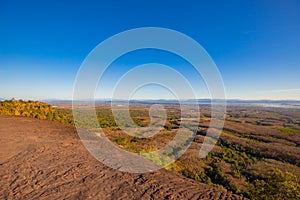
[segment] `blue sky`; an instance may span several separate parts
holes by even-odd
[[[73,85],[78,69],[85,58],[96,45],[113,35],[129,29],[143,27],[162,27],[176,30],[190,36],[204,47],[218,67],[224,82],[227,98],[248,99],[300,99],[300,2],[296,0],[268,1],[178,1],[165,0],[123,1],[29,1],[0,0],[0,98],[55,99],[72,99]],[[196,97],[203,98],[209,97],[203,83],[186,62],[165,52],[153,51],[140,51],[133,55],[129,54],[117,60],[103,78],[103,88],[98,90],[96,96],[102,98],[109,98],[114,84],[122,74],[137,64],[152,62],[169,64],[186,75],[192,83],[195,90],[199,91]],[[135,97],[140,98],[172,98],[156,87],[145,87],[144,93],[141,89]]]

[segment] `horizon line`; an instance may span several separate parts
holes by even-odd
[[[41,99],[37,99],[31,98],[33,99],[27,98],[16,98],[12,97],[14,98],[0,98],[0,101],[16,99],[14,100],[19,100],[30,101],[28,100],[37,101],[47,102],[62,101],[68,101],[72,102],[81,101],[178,101],[180,100],[176,99],[130,99],[131,100],[125,99],[119,99],[105,98],[85,99],[79,99],[73,100],[75,99],[53,98]],[[269,101],[276,102],[281,101],[296,102],[300,102],[300,99],[249,99],[231,98],[221,99],[201,98],[197,98],[195,99],[182,99],[179,101],[203,101],[249,101],[247,102],[256,101]]]

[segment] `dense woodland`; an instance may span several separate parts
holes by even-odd
[[[208,106],[202,106],[201,111],[201,119],[196,137],[189,148],[181,158],[165,168],[178,174],[216,187],[221,189],[253,199],[300,199],[300,110],[289,109],[234,106],[229,107],[223,133],[214,149],[205,159],[201,159],[197,156],[210,121],[210,111]],[[141,153],[156,150],[162,147],[173,138],[180,124],[180,113],[177,105],[166,105],[167,119],[163,130],[152,138],[139,138],[127,135],[118,127],[108,105],[99,105],[96,109],[99,125],[106,134],[114,143],[127,150]],[[10,100],[0,102],[0,114],[30,117],[46,120],[51,120],[74,125],[71,108],[57,108],[45,103],[33,101]],[[130,114],[134,122],[140,126],[147,126],[149,122],[149,105],[133,105],[130,110]],[[84,128],[93,128],[93,124],[87,126],[82,124]],[[120,109],[119,113],[121,116],[124,111]],[[150,158],[155,161],[155,157]]]
[[[29,101],[17,100],[11,99],[13,100],[0,101],[0,114],[20,116],[29,117],[40,119],[44,119],[54,121],[56,121],[68,124],[73,124],[72,115],[71,117],[70,112],[66,113],[62,110],[56,109],[52,106],[48,104],[42,102],[34,101]]]

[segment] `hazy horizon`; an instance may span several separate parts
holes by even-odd
[[[71,99],[49,98],[45,99],[23,98],[15,97],[8,98],[4,98],[0,97],[0,100],[11,100],[13,99],[18,100],[22,100],[26,101],[30,100],[37,101],[43,101],[47,102],[56,101],[90,101],[88,100],[95,101],[128,101],[127,99],[119,99],[105,98],[85,99],[79,99],[75,100]],[[225,101],[242,101],[246,102],[249,101],[249,102],[253,101],[264,102],[262,101],[279,102],[286,102],[284,101],[291,102],[300,102],[300,99],[230,99],[226,98]],[[178,101],[178,99],[160,99],[156,98],[158,99],[130,99],[129,101]],[[201,98],[197,98],[195,99],[180,99],[183,101],[206,101],[221,100],[219,99]]]

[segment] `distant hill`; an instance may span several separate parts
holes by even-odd
[[[232,99],[228,99],[227,98],[226,103],[232,105],[252,105],[259,106],[276,107],[295,108],[299,108],[300,110],[300,100],[246,100]],[[172,99],[156,99],[150,100],[144,99],[146,100],[130,100],[129,103],[146,104],[178,104],[179,102],[178,100]],[[179,103],[194,104],[209,104],[213,102],[216,103],[222,102],[220,100],[216,99],[213,100],[209,99],[186,99],[188,100],[183,100]],[[126,100],[117,99],[111,100],[113,99],[97,99],[96,98],[95,103],[124,103],[129,102]],[[71,104],[73,100],[61,100],[57,99],[53,100],[49,99],[48,100],[44,100],[42,101],[51,104],[63,103],[67,103]],[[85,99],[87,100],[77,101],[74,102],[91,102],[95,100],[91,99]]]

